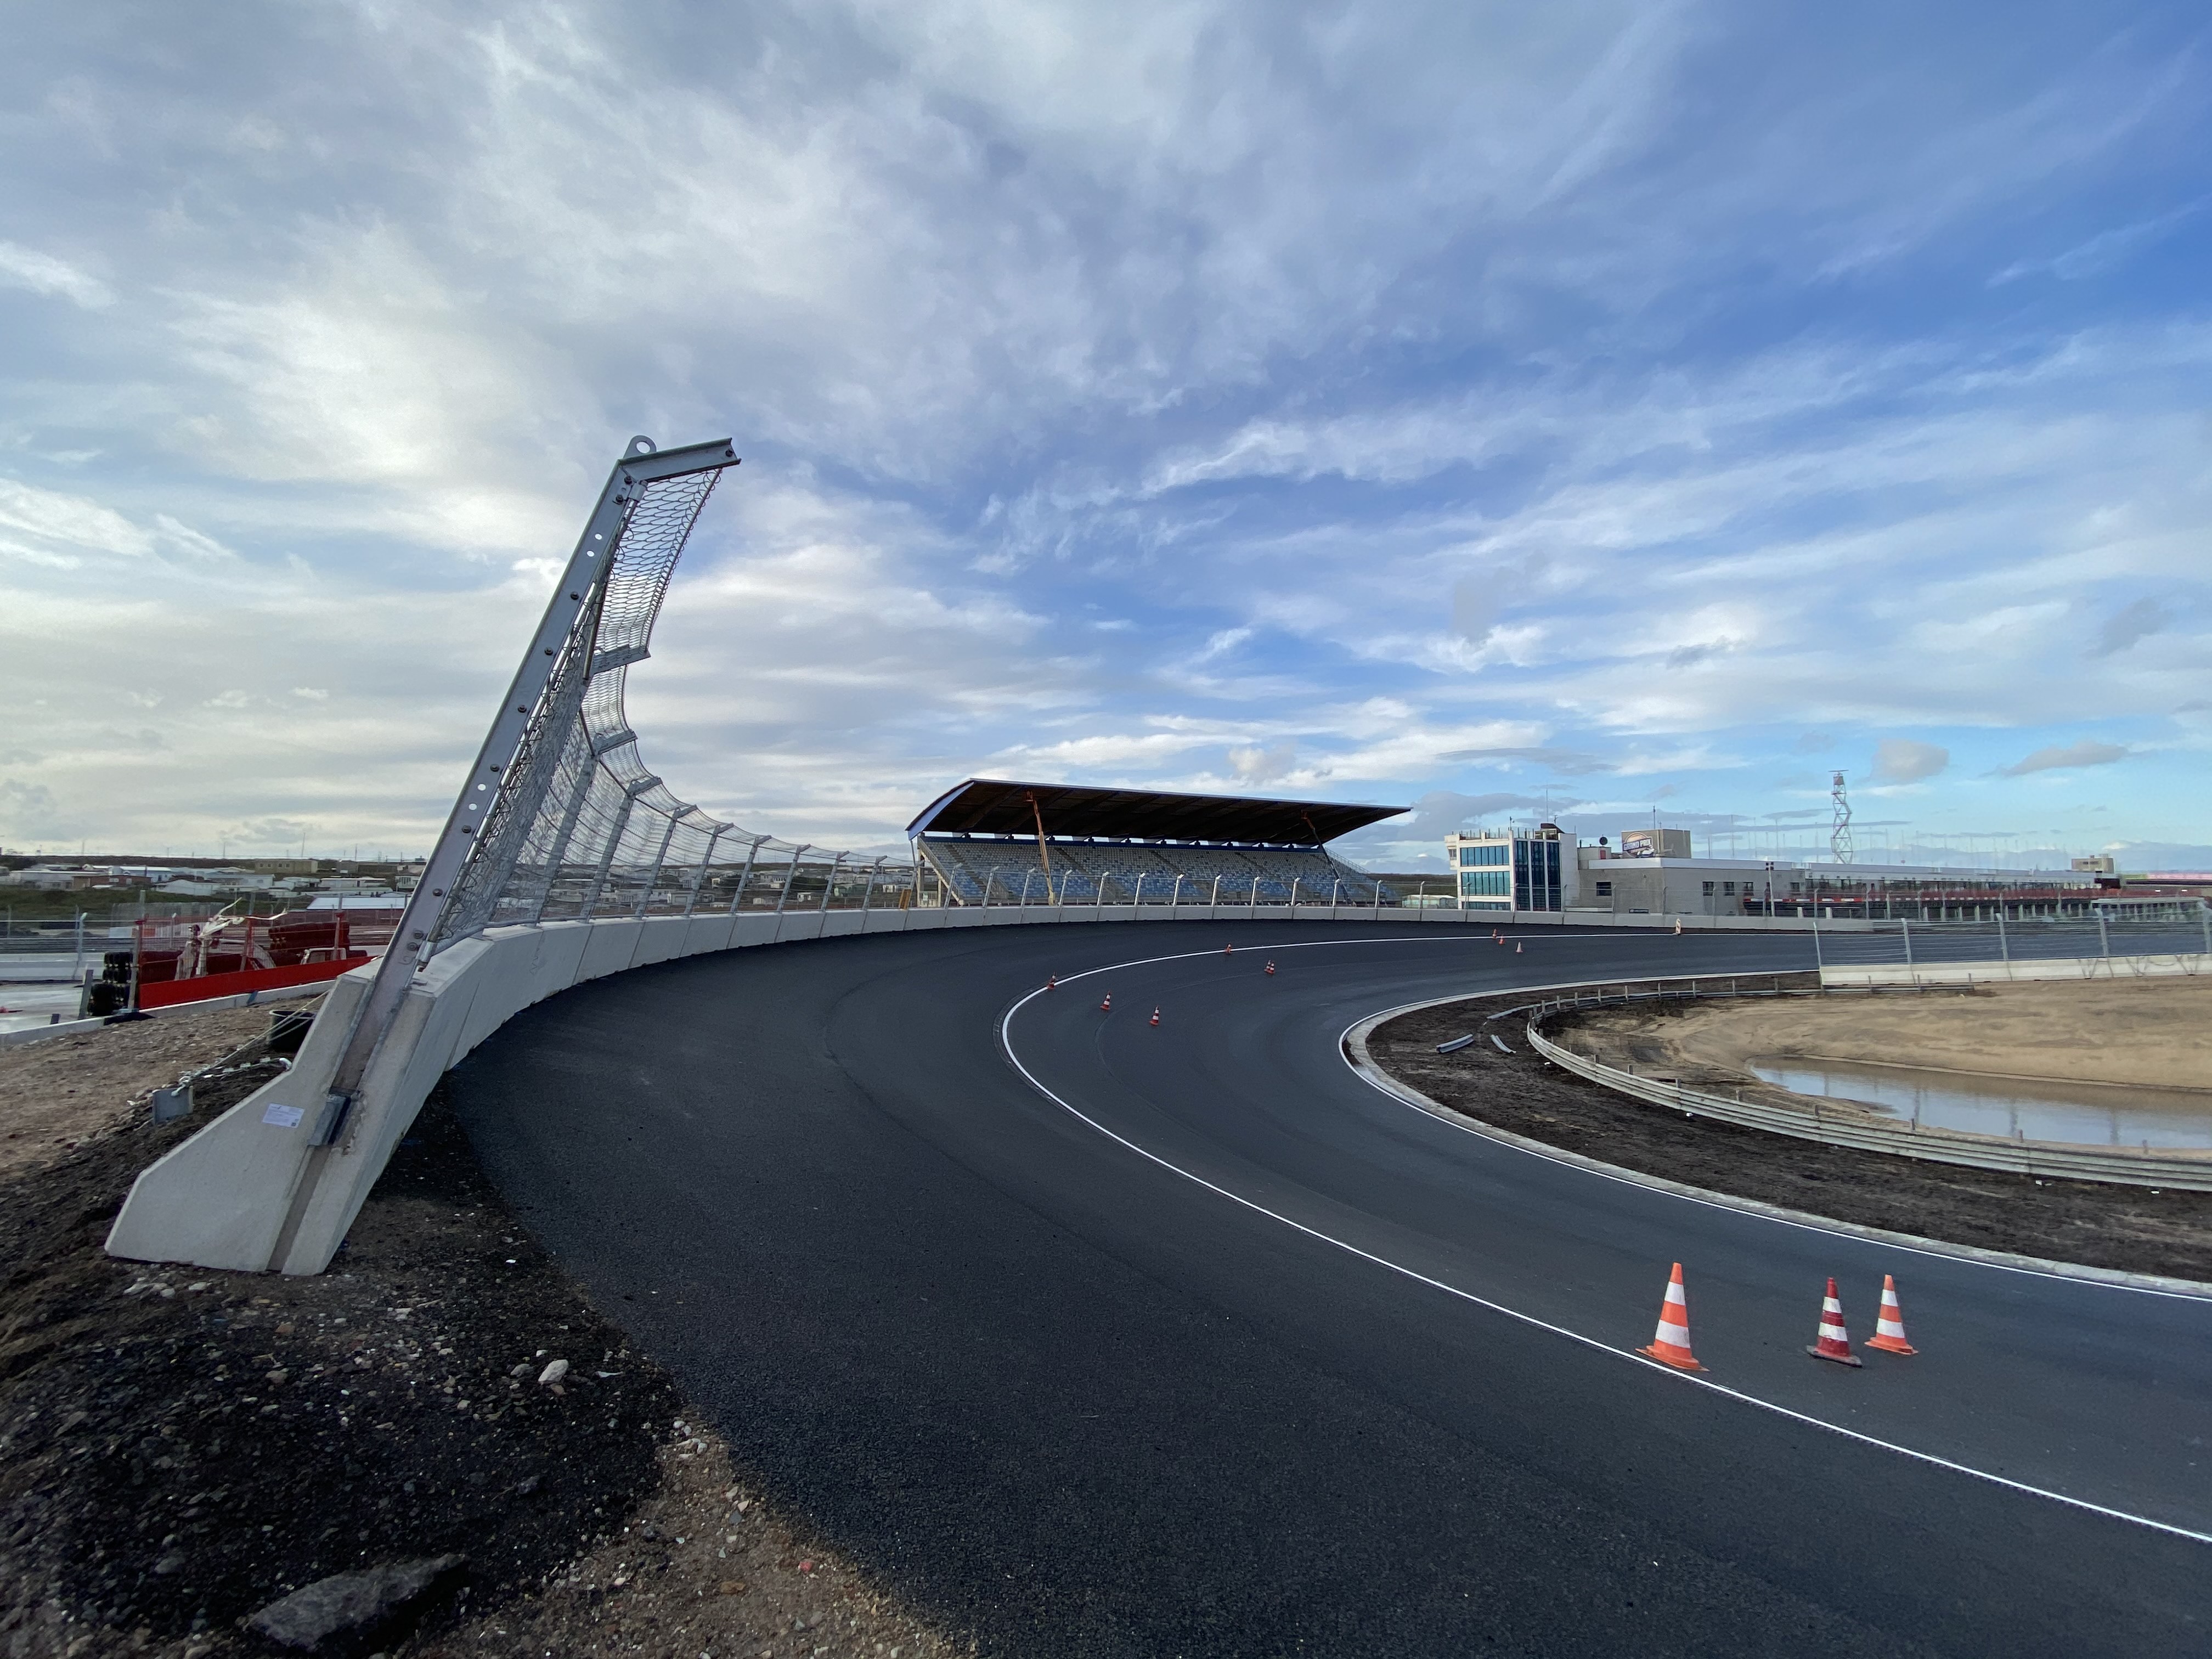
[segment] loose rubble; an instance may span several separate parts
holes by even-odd
[[[342,1656],[641,1653],[942,1655],[963,1650],[890,1601],[731,1467],[721,1442],[689,1413],[667,1375],[629,1346],[524,1231],[479,1173],[456,1124],[435,1097],[398,1152],[329,1273],[300,1279],[118,1261],[100,1245],[135,1172],[206,1119],[159,1126],[108,1096],[93,1127],[43,1164],[0,1180],[0,1247],[12,1270],[0,1293],[0,1659],[128,1653],[187,1659],[307,1651]],[[238,1035],[224,1030],[194,1055],[164,1052],[166,1073],[216,1058]]]

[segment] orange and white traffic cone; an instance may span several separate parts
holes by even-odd
[[[1152,1027],[1157,1027],[1160,1024],[1161,1018],[1160,1010],[1156,1006],[1151,1016],[1149,1023]]]
[[[1674,1264],[1653,1342],[1638,1352],[1659,1362],[1684,1370],[1702,1371],[1707,1369],[1695,1360],[1691,1349],[1682,1268],[1679,1262]]]
[[[1266,963],[1265,973],[1269,975],[1273,975],[1276,972],[1275,964],[1270,961]]]
[[[1233,942],[1224,946],[1224,954],[1233,953]]]
[[[1863,1363],[1850,1350],[1835,1281],[1832,1276],[1827,1281],[1816,1344],[1808,1346],[1807,1352],[1814,1357],[1854,1367],[1861,1366]]]
[[[1102,1000],[1101,1007],[1102,1012],[1110,1012],[1111,1003],[1110,992]]]
[[[1885,1274],[1876,1333],[1864,1346],[1900,1355],[1910,1355],[1917,1352],[1907,1340],[1893,1275]]]
[[[1048,985],[1044,988],[1048,991],[1056,989],[1056,975],[1048,975]]]

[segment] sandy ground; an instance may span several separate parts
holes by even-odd
[[[2212,979],[2162,978],[2087,982],[2027,983],[1976,988],[1972,993],[1843,996],[1700,1004],[1658,1020],[1637,1009],[1587,1017],[1577,1023],[1587,1048],[1619,1046],[1644,1066],[1674,1066],[1686,1080],[1749,1080],[1755,1059],[1799,1058],[1874,1061],[1996,1076],[2205,1091],[2206,1110],[2212,1113]]]
[[[658,1366],[636,1352],[535,1243],[479,1171],[458,1126],[435,1095],[377,1186],[330,1273],[298,1279],[116,1261],[100,1245],[135,1173],[210,1115],[158,1127],[128,1097],[228,1054],[268,1024],[264,1008],[124,1025],[0,1054],[0,1097],[16,1127],[0,1198],[0,1659],[94,1659],[113,1653],[204,1659],[276,1653],[244,1623],[258,1609],[327,1575],[454,1553],[466,1560],[394,1622],[315,1649],[345,1659],[612,1654],[939,1659],[972,1650],[908,1610],[740,1468]],[[258,1079],[241,1073],[210,1089],[212,1109]]]
[[[267,1030],[270,1010],[266,1007],[246,1007],[149,1019],[0,1049],[0,1179],[37,1166],[94,1135],[112,1130],[130,1119],[130,1103],[154,1088],[173,1085],[184,1073],[205,1066]]]

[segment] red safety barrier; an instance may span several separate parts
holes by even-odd
[[[310,984],[333,979],[372,958],[364,951],[343,959],[216,974],[140,985],[138,1001],[141,1009],[158,1008],[244,994]]]

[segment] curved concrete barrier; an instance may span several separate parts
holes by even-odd
[[[937,928],[1132,921],[1269,920],[1355,927],[1389,923],[1488,927],[1499,919],[1445,909],[1313,906],[1071,906],[787,911],[777,914],[563,921],[489,929],[435,956],[415,977],[400,1012],[333,1139],[321,1135],[327,1095],[374,970],[360,968],[335,981],[291,1071],[233,1108],[139,1175],[106,1243],[113,1255],[235,1270],[315,1273],[327,1266],[391,1153],[441,1075],[523,1009],[579,983],[663,961],[728,950],[821,939]],[[1674,930],[1674,916],[1567,917],[1554,914],[1505,918],[1516,924]],[[1686,926],[1750,933],[1802,928],[1785,918],[1683,918]]]

